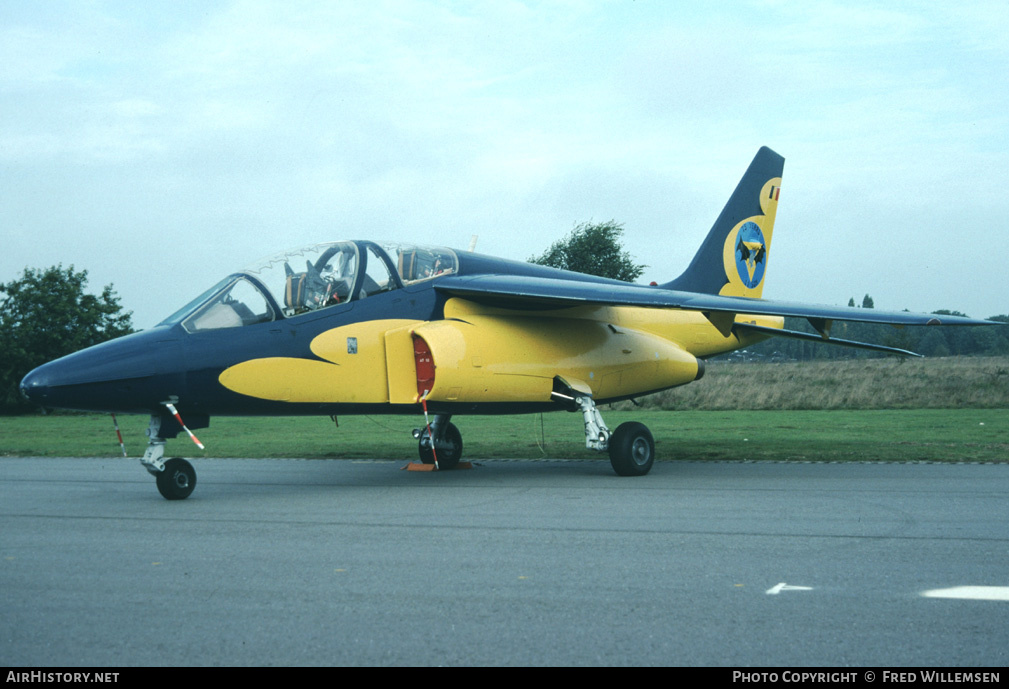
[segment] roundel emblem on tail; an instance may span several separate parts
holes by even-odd
[[[737,234],[734,252],[737,271],[742,283],[748,288],[753,288],[760,284],[764,274],[766,265],[766,243],[761,229],[755,222],[746,222],[740,228]]]

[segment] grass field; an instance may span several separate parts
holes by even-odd
[[[848,361],[770,364],[711,362],[702,381],[640,399],[641,408],[626,402],[601,410],[611,430],[630,419],[648,424],[657,442],[657,459],[823,461],[1009,461],[1009,357],[962,357],[958,358],[905,360],[892,358]],[[184,436],[168,442],[168,454],[185,456],[415,459],[417,446],[410,432],[423,421],[419,410],[416,416],[340,417],[338,427],[326,417],[242,418],[213,417],[210,427],[196,432],[208,449],[200,451]],[[483,417],[466,415],[453,420],[463,433],[464,458],[603,458],[585,448],[580,414],[557,412],[541,415]],[[109,415],[58,414],[49,416],[0,417],[0,455],[111,456],[121,453]],[[130,456],[141,457],[146,446],[147,416],[121,416],[119,420]]]
[[[738,363],[723,361],[711,361],[701,381],[643,398],[639,401],[648,408],[683,410],[728,410],[933,409],[996,408],[1009,409],[1009,357],[888,358],[779,363]],[[628,402],[619,408],[629,408]]]
[[[637,409],[633,411],[602,411],[611,430],[624,421],[635,420],[648,424],[656,438],[658,460],[884,461],[965,461],[996,462],[1009,461],[1009,409],[920,410],[758,411],[660,411]],[[379,458],[416,459],[416,443],[409,434],[422,417],[342,417],[338,428],[327,418],[213,418],[210,427],[197,433],[208,449],[200,451],[184,436],[168,442],[167,454],[191,457]],[[454,418],[463,435],[466,459],[497,458],[606,458],[585,448],[580,414],[560,412],[542,415],[483,417],[471,416]],[[54,415],[0,418],[0,455],[116,456],[121,453],[109,415]],[[130,457],[140,457],[145,449],[147,417],[121,416],[119,421]]]

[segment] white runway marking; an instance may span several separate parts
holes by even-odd
[[[789,585],[783,582],[782,582],[764,592],[768,595],[777,595],[783,591],[807,591],[812,590],[812,587],[799,586]]]
[[[959,586],[945,589],[935,589],[922,592],[921,596],[936,598],[947,598],[981,600],[990,600],[1009,601],[1009,587],[1003,586]]]

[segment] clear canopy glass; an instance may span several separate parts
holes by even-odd
[[[226,278],[162,322],[165,326],[181,322],[189,332],[236,327],[286,318],[364,298],[456,272],[459,260],[451,249],[392,243],[377,243],[369,241],[343,241],[317,244],[278,254],[262,260],[242,271]]]

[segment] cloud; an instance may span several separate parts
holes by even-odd
[[[849,257],[833,256],[830,271],[858,271],[878,303],[887,297],[872,289],[875,257],[898,254],[908,242],[941,243],[955,227],[957,245],[994,274],[991,231],[1006,213],[1009,92],[996,86],[1009,66],[1003,38],[1009,22],[998,2],[946,8],[899,4],[747,2],[683,7],[654,2],[457,3],[390,0],[377,3],[67,3],[54,8],[9,3],[0,9],[0,89],[7,105],[0,114],[0,161],[8,181],[0,191],[5,232],[19,233],[0,260],[0,277],[10,280],[22,267],[76,262],[102,284],[114,282],[142,325],[149,325],[192,295],[149,288],[151,273],[172,277],[194,294],[222,274],[283,247],[356,235],[462,246],[479,233],[481,250],[524,260],[586,219],[625,221],[627,248],[664,280],[681,270],[759,145],[769,144],[789,159],[768,295],[806,299],[823,238],[843,230]],[[928,274],[935,289],[979,304],[954,307],[981,313],[1000,311],[984,282],[966,294],[962,271],[945,280],[941,265]],[[893,288],[895,307],[928,308],[913,285]],[[67,238],[95,237],[86,250]],[[837,301],[828,291],[812,300]]]

